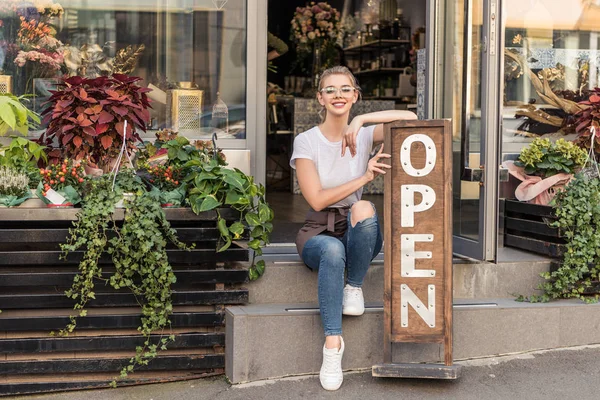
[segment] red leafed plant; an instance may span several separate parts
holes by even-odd
[[[115,74],[109,77],[105,76],[89,79],[76,76],[65,79],[60,85],[60,89],[54,92],[48,101],[49,106],[43,111],[44,121],[49,126],[39,140],[50,147],[54,144],[62,149],[62,156],[78,160],[85,159],[101,168],[106,169],[119,154],[122,144],[125,121],[127,121],[126,143],[129,151],[135,147],[135,142],[141,141],[136,128],[146,132],[146,124],[149,120],[149,100],[146,94],[150,89],[140,87],[136,84],[141,78]]]
[[[597,159],[600,152],[600,88],[596,88],[590,92],[590,95],[587,101],[583,101],[578,103],[587,106],[587,107],[575,115],[576,119],[576,131],[578,136],[574,143],[585,149],[590,149],[591,146],[592,134],[591,128],[594,127],[596,134],[594,141],[594,152]]]

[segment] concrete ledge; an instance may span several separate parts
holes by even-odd
[[[454,359],[460,359],[493,356],[510,353],[600,343],[600,304],[589,305],[576,301],[560,301],[544,304],[519,303],[508,299],[490,299],[483,301],[465,300],[455,301],[454,314]],[[226,374],[233,384],[292,375],[319,373],[321,361],[321,351],[324,339],[318,310],[314,304],[273,304],[228,307],[226,313]],[[344,370],[369,368],[382,362],[383,314],[381,304],[367,304],[367,310],[362,317],[344,317],[343,325],[346,350],[343,361]],[[443,346],[435,344],[394,344],[392,362],[440,362],[443,358]]]
[[[468,263],[454,264],[454,298],[474,299],[481,298],[514,298],[514,293],[525,294],[533,293],[539,283],[544,282],[539,273],[550,271],[551,261],[530,262],[500,263],[496,264],[488,263]],[[249,289],[249,304],[259,304],[312,303],[317,301],[317,273],[310,270],[301,262],[273,262],[267,263],[265,275],[260,279],[243,285]],[[363,293],[367,302],[383,302],[383,276],[384,266],[382,260],[373,262],[367,274],[363,287]]]

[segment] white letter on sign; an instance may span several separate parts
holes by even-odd
[[[401,275],[404,277],[435,277],[436,273],[433,269],[429,270],[423,269],[415,269],[415,259],[419,258],[423,259],[424,258],[428,259],[432,258],[432,253],[428,251],[415,251],[415,242],[433,242],[433,234],[401,234]]]
[[[410,288],[405,284],[401,284],[401,321],[402,327],[408,327],[408,305],[409,303],[418,314],[431,329],[435,327],[435,285],[428,285],[428,303],[429,307],[426,307]]]
[[[414,177],[420,177],[425,176],[433,170],[436,162],[436,148],[434,142],[429,136],[421,134],[413,134],[405,139],[402,144],[402,147],[400,152],[402,167],[407,174]],[[411,145],[415,142],[421,142],[425,146],[426,154],[425,166],[421,169],[415,169],[411,162]]]
[[[401,185],[401,201],[402,205],[401,218],[401,227],[414,227],[414,212],[422,212],[427,210],[432,207],[436,200],[436,196],[434,190],[430,187],[426,185],[416,184],[409,185]],[[414,201],[414,192],[419,192],[422,197],[421,203],[415,206]]]

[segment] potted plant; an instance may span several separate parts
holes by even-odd
[[[40,141],[48,146],[55,144],[62,149],[62,156],[78,160],[86,160],[89,166],[101,168],[105,173],[111,169],[120,152],[124,138],[126,142],[126,151],[131,152],[136,148],[136,143],[141,141],[137,130],[145,131],[149,118],[149,100],[146,94],[151,90],[137,85],[141,78],[115,74],[110,77],[103,76],[91,79],[86,79],[76,76],[64,80],[59,90],[53,93],[48,102],[49,106],[43,112],[44,122],[49,124],[44,134],[40,137]]]
[[[560,139],[553,143],[548,139],[537,138],[528,146],[522,149],[518,159],[514,163],[506,160],[503,164],[513,176],[522,181],[514,192],[517,200],[505,199],[504,204],[505,246],[514,247],[554,257],[560,257],[564,250],[565,241],[560,230],[555,227],[547,226],[556,220],[553,198],[573,179],[573,174],[581,170],[587,159],[586,152],[571,142]]]
[[[36,190],[41,180],[40,170],[38,166],[40,163],[45,164],[47,161],[46,148],[33,141],[27,139],[23,137],[13,136],[11,142],[7,145],[0,148],[0,165],[12,168],[28,176],[29,188],[32,193],[32,197],[28,199],[20,206],[25,207],[41,207],[46,205],[36,196]]]
[[[23,95],[18,97],[9,93],[0,93],[0,136],[3,136],[12,131],[27,135],[29,129],[40,123],[39,116],[35,113],[27,108],[22,102],[26,100]]]
[[[562,189],[567,182],[583,167],[587,159],[586,152],[571,142],[559,138],[554,144],[548,139],[536,138],[533,142],[521,150],[519,157],[514,163],[509,161],[503,163],[512,175],[522,181],[515,191],[515,195],[518,200],[544,205],[550,204],[556,192]]]
[[[588,100],[580,102],[585,108],[576,114],[576,131],[578,135],[575,143],[585,149],[589,149],[593,148],[592,154],[596,156],[600,153],[600,119],[598,118],[600,111],[600,88],[595,88],[590,94]]]
[[[58,164],[51,164],[46,167],[38,170],[42,178],[38,186],[37,191],[37,196],[45,202],[48,207],[71,207],[80,203],[82,190],[83,190],[85,173],[83,162],[77,162],[71,159],[65,158]]]
[[[2,166],[0,168],[0,207],[13,207],[22,203],[31,196],[28,185],[29,184],[29,180],[26,174],[10,167]]]

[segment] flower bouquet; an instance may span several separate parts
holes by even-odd
[[[305,60],[307,56],[316,53],[322,53],[320,69],[325,69],[331,67],[335,61],[336,52],[335,47],[341,32],[340,13],[334,8],[326,2],[312,2],[305,7],[297,7],[293,18],[291,22],[291,29],[290,38],[296,45],[296,49],[299,59],[299,63]]]

